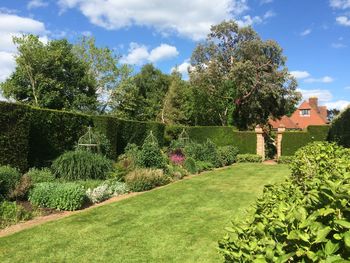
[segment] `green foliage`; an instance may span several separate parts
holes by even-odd
[[[7,198],[11,195],[12,192],[20,181],[21,175],[18,170],[9,166],[0,166],[0,197]]]
[[[315,142],[299,149],[292,163],[292,177],[281,184],[266,186],[262,197],[258,199],[253,208],[253,212],[245,216],[246,220],[237,220],[232,223],[231,227],[227,228],[227,234],[219,243],[219,248],[226,262],[347,262],[349,258],[350,200],[349,192],[350,178],[350,156],[348,151],[334,144]]]
[[[346,109],[332,121],[329,134],[329,139],[336,142],[341,145],[345,147],[350,148],[350,107]]]
[[[136,169],[132,171],[125,177],[125,181],[127,185],[130,190],[136,192],[145,191],[149,190],[158,186],[161,186],[169,183],[170,181],[169,177],[165,176],[163,170],[159,169],[148,169],[142,168],[140,169]]]
[[[220,158],[217,147],[211,140],[207,139],[206,143],[201,144],[193,142],[191,142],[185,146],[184,152],[185,152],[186,157],[190,157],[197,161],[202,161],[209,162],[216,167],[218,167],[221,165]]]
[[[76,210],[82,208],[86,201],[86,197],[84,188],[80,185],[75,183],[62,183],[48,182],[46,183],[40,183],[35,185],[29,196],[29,200],[33,205],[60,210],[67,210],[71,211]]]
[[[17,205],[16,202],[12,202],[2,201],[4,202],[0,202],[0,229],[7,227],[11,225],[16,224],[21,221],[28,220],[32,217],[31,213],[26,211],[21,205]]]
[[[196,174],[198,170],[197,171],[196,162],[193,158],[189,157],[184,161],[183,167],[191,174]]]
[[[288,131],[283,133],[282,146],[282,155],[287,156],[291,156],[300,148],[306,145],[311,142],[316,141],[326,141],[328,136],[329,130],[329,126],[309,126],[306,131]]]
[[[14,200],[26,200],[28,194],[33,185],[32,182],[31,178],[27,175],[23,175],[20,179],[16,186],[11,192],[9,196],[9,199]]]
[[[222,147],[219,147],[218,150],[219,159],[221,164],[221,166],[225,166],[233,164],[235,161],[236,163],[237,156],[239,152],[238,148],[234,146],[226,146]]]
[[[312,178],[316,176],[322,176],[326,174],[335,173],[343,173],[350,170],[350,150],[345,149],[341,147],[334,143],[322,142],[313,142],[299,149],[295,154],[291,163],[290,167],[292,171],[293,177],[297,182],[301,183],[307,178]]]
[[[27,159],[29,148],[29,144],[28,137],[29,133],[30,115],[29,107],[23,106],[21,105],[3,102],[0,101],[0,150],[0,165],[10,165],[19,169],[24,172],[28,167],[28,163]]]
[[[294,157],[292,156],[280,156],[277,161],[278,164],[290,164],[293,160]]]
[[[145,140],[138,154],[137,159],[137,166],[145,168],[164,168],[166,165],[166,157],[163,152],[162,152],[156,139],[151,133]]]
[[[30,179],[33,185],[34,184],[45,182],[50,182],[54,181],[55,178],[53,174],[50,169],[46,168],[41,169],[35,168],[31,168],[26,174]]]
[[[91,203],[98,203],[108,199],[113,196],[117,196],[128,192],[128,189],[125,183],[117,181],[118,180],[108,180],[94,188],[91,188],[87,189],[86,194]]]
[[[165,171],[166,175],[171,177],[174,180],[179,180],[183,178],[183,177],[188,175],[188,171],[184,168],[182,166],[169,164],[169,165],[166,166]]]
[[[262,161],[262,157],[260,155],[252,154],[238,154],[237,157],[237,162],[240,163],[244,162],[257,163],[261,163]]]
[[[73,53],[71,44],[65,39],[59,40],[51,40],[46,44],[40,41],[38,36],[29,35],[18,37],[14,37],[14,42],[17,46],[16,69],[6,81],[0,85],[4,95],[8,98],[12,97],[27,104],[46,108],[57,109],[62,109],[86,112],[91,112],[96,110],[97,104],[97,89],[94,77],[90,74],[88,65]]]
[[[112,169],[112,162],[105,157],[101,155],[85,151],[71,151],[65,153],[59,157],[54,161],[52,165],[52,169],[56,177],[61,178],[67,180],[74,180],[99,179],[105,179],[107,175]]]
[[[209,162],[201,161],[196,161],[196,167],[198,172],[201,172],[211,170],[214,168],[215,168],[213,164]]]
[[[271,116],[280,117],[289,112],[300,99],[302,95],[296,91],[297,85],[295,78],[290,75],[286,66],[286,58],[281,47],[276,42],[271,40],[263,41],[251,27],[239,27],[237,23],[231,20],[212,26],[207,38],[204,42],[198,44],[191,57],[191,64],[194,68],[190,74],[190,82],[194,88],[197,108],[195,114],[200,125],[227,125],[234,124],[242,130],[253,127],[257,124],[265,124]]]

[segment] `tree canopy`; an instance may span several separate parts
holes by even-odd
[[[14,37],[14,42],[17,46],[18,50],[16,57],[16,66],[15,70],[7,80],[0,86],[6,98],[12,98],[21,102],[36,106],[54,109],[60,109],[90,112],[95,111],[97,106],[97,100],[95,79],[89,72],[89,66],[77,57],[72,51],[73,46],[66,39],[58,40],[52,40],[45,44],[39,40],[39,36],[30,35],[26,35],[21,37]]]
[[[296,90],[297,82],[289,73],[285,64],[286,58],[283,54],[282,49],[276,42],[271,40],[263,41],[251,27],[240,27],[233,21],[225,21],[218,25],[212,26],[211,31],[205,42],[199,44],[195,49],[191,58],[192,70],[190,76],[190,82],[197,89],[202,101],[199,105],[202,113],[204,109],[213,116],[209,123],[223,125],[234,124],[243,130],[258,124],[266,124],[269,118],[278,118],[288,113],[300,99],[300,95]],[[205,125],[207,118],[199,119],[199,124]]]

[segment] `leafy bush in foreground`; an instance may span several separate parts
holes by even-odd
[[[254,213],[248,214],[243,221],[239,220],[232,223],[231,227],[227,228],[228,233],[219,243],[219,248],[226,262],[348,262],[350,255],[350,172],[340,167],[345,163],[349,163],[349,155],[344,154],[347,150],[329,143],[314,143],[298,150],[297,157],[309,152],[311,146],[314,154],[304,158],[299,164],[300,168],[293,168],[294,174],[287,180],[281,184],[266,187],[262,197],[258,199],[254,207]],[[317,172],[309,176],[309,170],[306,164],[314,165]],[[331,163],[324,152],[335,153],[330,155]],[[333,166],[333,162],[337,164],[334,171],[328,169]],[[294,164],[299,163],[297,158],[293,160]],[[318,160],[318,165],[312,160]]]
[[[9,166],[0,166],[0,197],[7,198],[11,195],[11,192],[15,189],[17,184],[19,183],[21,176],[21,175],[18,170]]]
[[[57,177],[67,180],[74,180],[99,179],[105,179],[107,175],[112,169],[112,162],[104,156],[86,151],[71,151],[63,154],[54,161],[52,165],[52,169]]]
[[[166,176],[164,174],[163,170],[159,169],[155,170],[156,169],[147,169],[141,168],[143,169],[136,169],[128,174],[125,178],[125,181],[130,190],[133,191],[137,192],[149,190],[158,186],[161,186],[169,183],[170,179]]]
[[[21,221],[28,220],[32,217],[31,213],[26,211],[21,205],[17,205],[16,202],[10,202],[4,201],[0,203],[0,229],[4,228],[17,223]]]
[[[58,183],[49,182],[45,183],[40,183],[35,186],[30,193],[29,200],[32,204],[37,206],[61,210],[76,210],[82,208],[86,201],[86,197],[84,188],[82,186],[75,183]]]
[[[255,163],[261,163],[262,161],[262,157],[260,155],[252,154],[238,154],[237,157],[237,162],[240,163],[244,162]]]
[[[293,161],[294,157],[292,156],[280,156],[277,161],[278,164],[289,164]]]

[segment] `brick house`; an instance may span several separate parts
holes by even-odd
[[[327,106],[318,106],[318,97],[311,97],[308,101],[304,101],[298,108],[290,117],[284,116],[280,119],[272,120],[272,118],[269,122],[273,129],[277,129],[278,127],[283,126],[287,129],[296,129],[294,130],[306,129],[310,125],[325,125],[329,123],[327,117]]]

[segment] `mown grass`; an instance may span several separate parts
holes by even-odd
[[[290,173],[286,165],[238,164],[229,168],[210,172],[157,189],[134,197],[86,211],[63,219],[25,230],[7,237],[0,238],[0,262],[220,262],[221,258],[217,251],[217,242],[224,234],[224,229],[233,217],[244,215],[244,210],[253,202],[263,189],[263,185],[281,181]]]

